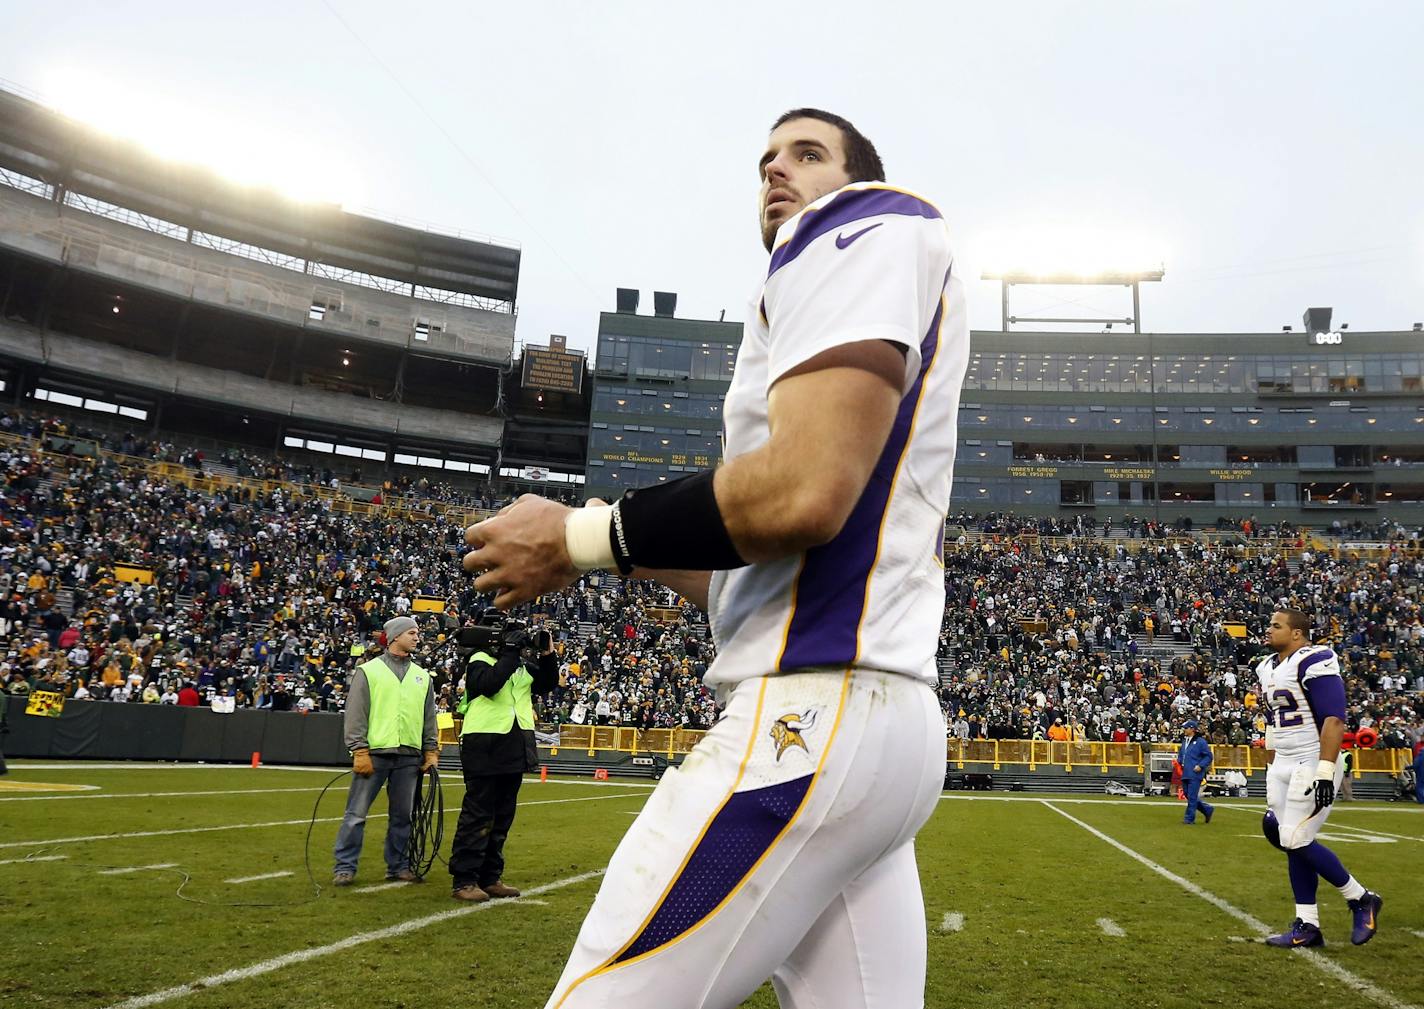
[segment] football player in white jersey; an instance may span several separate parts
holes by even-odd
[[[1263,821],[1263,831],[1272,844],[1287,854],[1289,876],[1296,903],[1296,917],[1290,930],[1267,939],[1267,944],[1284,947],[1324,945],[1315,898],[1320,877],[1336,887],[1346,900],[1353,916],[1351,942],[1360,946],[1375,935],[1382,898],[1365,888],[1345,869],[1336,854],[1315,838],[1328,816],[1344,772],[1343,763],[1338,760],[1346,715],[1346,695],[1337,657],[1329,647],[1309,643],[1309,616],[1297,609],[1282,609],[1273,613],[1265,639],[1276,653],[1261,660],[1256,668],[1267,726],[1268,771],[1267,784],[1268,810]]]
[[[935,653],[944,604],[943,525],[949,502],[959,393],[969,354],[963,289],[940,210],[914,193],[887,185],[875,147],[846,120],[818,110],[797,109],[776,121],[759,162],[759,230],[771,260],[754,296],[724,409],[723,462],[716,470],[630,492],[611,507],[598,501],[576,510],[532,496],[467,531],[466,566],[503,607],[563,586],[583,570],[602,567],[660,580],[707,609],[719,653],[707,676],[726,704],[725,714],[678,769],[667,772],[615,853],[548,1009],[651,1005],[667,1009],[730,1009],[771,978],[783,1009],[916,1009],[923,1005],[928,936],[912,841],[938,802],[945,768],[945,726],[935,693]]]

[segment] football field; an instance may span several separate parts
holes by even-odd
[[[0,782],[0,921],[4,944],[0,1006],[52,1009],[217,1009],[221,1007],[401,1009],[447,1005],[539,1009],[556,980],[611,853],[649,793],[648,781],[526,780],[508,847],[506,880],[526,891],[522,899],[463,906],[449,897],[449,875],[439,862],[425,884],[383,884],[384,797],[373,808],[356,885],[330,889],[331,847],[345,798],[344,778],[323,797],[311,837],[311,867],[323,890],[314,894],[303,856],[314,803],[337,770],[20,762]],[[1332,887],[1320,887],[1324,951],[1284,951],[1263,946],[1260,937],[1288,925],[1294,913],[1283,857],[1260,837],[1258,801],[1222,802],[1211,825],[1182,826],[1180,804],[1159,799],[946,793],[917,843],[929,936],[928,1007],[1118,1006],[1276,1008],[1310,1005],[1424,1007],[1424,806],[1357,802],[1337,806],[1322,837],[1361,881],[1384,896],[1379,935],[1364,947],[1349,945],[1349,913]],[[463,786],[447,775],[444,852],[448,851]],[[775,1007],[769,985],[744,1005]]]

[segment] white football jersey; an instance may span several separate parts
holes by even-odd
[[[724,408],[723,455],[729,461],[768,442],[768,396],[775,382],[792,369],[835,345],[883,339],[903,347],[906,359],[900,411],[870,481],[841,532],[831,542],[790,558],[712,574],[708,612],[719,655],[706,676],[714,686],[796,669],[858,665],[936,682],[935,657],[944,604],[943,525],[949,504],[960,390],[967,364],[969,342],[963,280],[955,273],[946,225],[936,207],[912,193],[874,182],[851,184],[819,199],[780,226],[766,277],[754,297]]]
[[[1308,755],[1319,751],[1319,734],[1325,715],[1316,716],[1303,684],[1318,676],[1341,676],[1338,660],[1332,649],[1322,645],[1305,645],[1283,661],[1273,654],[1261,660],[1256,668],[1260,689],[1260,701],[1267,719],[1266,747],[1288,757]]]

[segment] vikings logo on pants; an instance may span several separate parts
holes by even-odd
[[[814,727],[818,710],[811,708],[803,714],[792,713],[783,715],[775,720],[770,731],[770,735],[776,747],[776,758],[777,762],[789,747],[798,747],[809,753],[802,734]]]

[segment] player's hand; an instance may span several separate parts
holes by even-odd
[[[438,767],[439,755],[438,751],[425,751],[420,769],[420,773],[424,773],[427,771]]]
[[[463,557],[465,571],[479,572],[473,584],[478,591],[495,593],[495,607],[506,609],[569,585],[580,575],[568,555],[565,538],[565,522],[571,509],[564,505],[535,495],[525,494],[495,516],[466,528],[466,544],[475,548]]]
[[[1315,806],[1312,815],[1319,813],[1333,804],[1335,797],[1335,786],[1333,780],[1327,779],[1317,779],[1314,786]]]
[[[1194,765],[1193,769],[1194,773],[1200,773],[1201,769],[1200,765]]]
[[[370,755],[369,750],[364,748],[358,750],[353,753],[353,772],[358,775],[364,777],[370,777],[374,772],[374,767]]]

